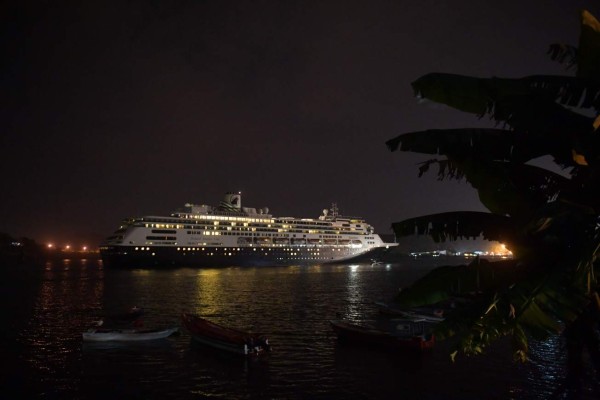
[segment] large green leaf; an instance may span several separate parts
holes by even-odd
[[[531,333],[533,337],[540,340],[544,340],[548,338],[549,334],[556,334],[560,332],[562,326],[559,321],[553,318],[547,314],[539,307],[535,301],[533,301],[525,309],[520,316],[519,319],[522,324],[526,326],[527,330]]]
[[[440,301],[450,298],[464,298],[460,306],[447,311],[446,320],[436,326],[436,336],[441,339],[459,335],[458,350],[468,355],[481,354],[490,343],[502,336],[512,335],[515,355],[518,359],[525,360],[528,346],[527,334],[541,340],[561,331],[565,323],[573,321],[590,302],[581,287],[571,283],[569,270],[554,269],[546,273],[538,269],[530,270],[518,260],[507,260],[499,262],[488,262],[484,260],[476,260],[468,266],[444,267],[434,270],[410,287],[401,291],[397,297],[398,304],[406,306],[422,305],[429,301]]]
[[[507,299],[515,309],[514,318],[531,334],[538,339],[546,339],[549,335],[559,333],[562,329],[563,323],[573,321],[589,303],[589,299],[583,292],[572,287],[568,271],[554,270],[545,274],[533,273],[527,278],[517,283],[507,291]]]

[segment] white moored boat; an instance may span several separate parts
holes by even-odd
[[[165,338],[177,332],[179,328],[158,329],[91,329],[82,334],[84,341],[89,342],[120,341],[140,341],[155,340]]]
[[[384,243],[371,226],[360,217],[339,216],[336,204],[316,218],[273,217],[267,208],[253,208],[241,207],[241,193],[227,193],[219,206],[186,204],[184,208],[165,216],[145,216],[128,219],[110,236],[102,243],[100,250],[104,264],[108,267],[152,267],[193,266],[202,267],[319,264],[350,261],[358,257],[375,258],[393,244]]]

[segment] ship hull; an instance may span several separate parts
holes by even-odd
[[[112,268],[150,268],[148,269],[187,267],[204,268],[238,266],[243,267],[301,265],[308,265],[332,263],[366,262],[375,260],[388,249],[384,247],[376,247],[369,250],[333,247],[329,248],[320,248],[318,252],[311,248],[288,249],[271,247],[267,248],[248,247],[242,248],[234,248],[212,247],[182,249],[175,247],[160,246],[140,249],[139,247],[129,246],[106,246],[100,249],[104,267]]]

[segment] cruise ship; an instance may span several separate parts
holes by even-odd
[[[182,267],[265,266],[296,265],[350,262],[354,259],[372,260],[394,244],[385,243],[362,218],[339,215],[335,204],[329,209],[324,209],[321,215],[315,218],[273,217],[267,208],[254,208],[242,207],[240,192],[228,192],[218,206],[188,204],[167,216],[144,216],[124,220],[119,228],[101,244],[100,248],[103,264],[107,267],[136,268]]]

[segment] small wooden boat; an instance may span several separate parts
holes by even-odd
[[[431,308],[416,308],[406,309],[400,308],[381,302],[375,302],[375,304],[382,314],[395,315],[400,316],[404,318],[416,320],[422,320],[434,323],[444,321],[443,313],[443,309]]]
[[[140,341],[155,340],[165,338],[177,332],[178,330],[177,326],[172,328],[160,329],[90,329],[82,334],[84,341],[91,342],[118,341]]]
[[[196,315],[185,313],[182,316],[182,324],[191,334],[195,341],[215,348],[245,356],[259,356],[265,354],[270,351],[270,346],[267,338],[263,335],[245,332],[221,326],[207,320]]]
[[[336,320],[330,321],[332,328],[336,333],[339,340],[351,343],[376,346],[396,350],[405,350],[421,352],[430,349],[434,346],[435,341],[434,334],[426,332],[424,321],[404,320],[390,320],[391,324],[386,328],[382,328],[358,325],[342,320]]]

